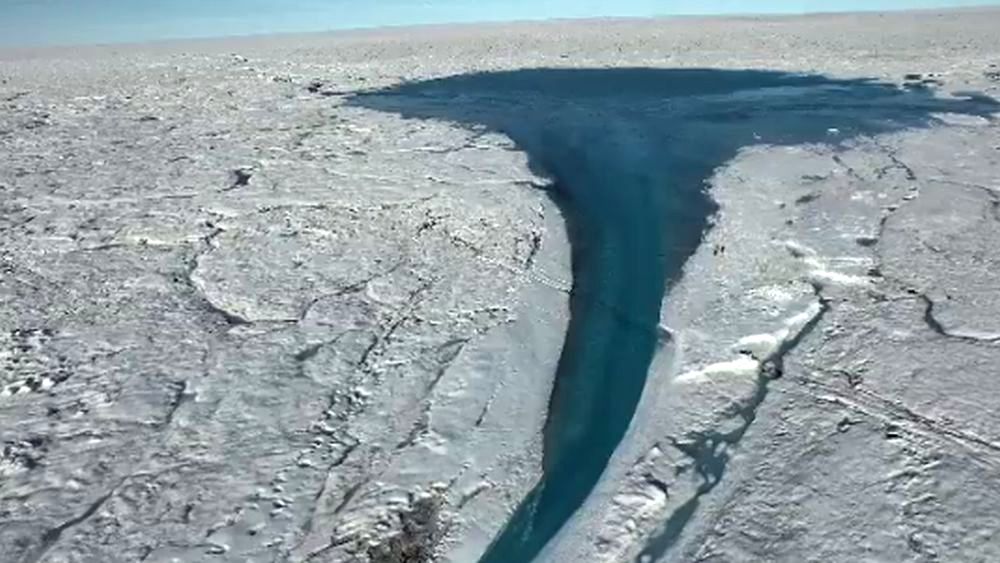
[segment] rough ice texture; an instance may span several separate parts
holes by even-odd
[[[288,46],[248,61],[217,48],[190,53],[125,49],[68,61],[62,51],[34,61],[16,57],[0,64],[0,203],[3,207],[0,288],[0,499],[0,541],[5,561],[337,560],[426,561],[453,538],[488,538],[537,471],[539,435],[565,322],[566,263],[561,224],[519,154],[502,137],[472,135],[444,124],[410,123],[344,107],[310,91],[314,76],[352,88],[374,79],[380,66],[324,64],[326,48],[294,63]]]
[[[519,153],[502,137],[342,105],[342,94],[435,76],[530,66],[606,66],[765,68],[920,81],[946,92],[973,89],[997,94],[1000,11],[795,18],[589,22],[374,32],[69,50],[8,51],[0,56],[0,552],[10,561],[474,561],[539,474],[541,426],[565,324],[569,273],[563,227]],[[843,151],[820,146],[750,149],[715,174],[710,191],[722,208],[708,237],[666,302],[662,321],[675,338],[656,359],[634,426],[594,496],[545,555],[556,561],[629,561],[641,555],[671,561],[998,561],[1000,435],[998,319],[1000,131],[991,121],[945,115],[941,127],[860,141]]]

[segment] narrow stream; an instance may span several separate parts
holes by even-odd
[[[531,560],[588,496],[628,427],[645,384],[647,371],[657,345],[660,307],[666,283],[680,275],[682,264],[698,245],[714,207],[699,185],[672,185],[668,169],[652,153],[637,159],[637,152],[606,131],[601,139],[574,148],[573,157],[546,165],[556,179],[552,195],[562,209],[572,243],[573,290],[570,299],[571,317],[555,379],[544,437],[544,478],[520,506],[481,561],[485,563],[505,563]]]

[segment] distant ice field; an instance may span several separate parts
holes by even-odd
[[[169,0],[157,2],[132,2],[125,0],[2,0],[0,4],[0,46],[24,46],[140,42],[153,40],[335,30],[387,26],[473,22],[599,17],[644,17],[668,15],[795,13],[940,8],[992,5],[997,3],[981,0],[704,0],[624,0],[613,2],[594,0],[385,0],[374,2],[351,0],[216,0],[209,2],[190,0]]]

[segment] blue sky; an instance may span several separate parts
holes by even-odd
[[[387,25],[528,19],[559,17],[636,16],[691,14],[780,13],[948,7],[999,4],[997,1],[957,0],[0,0],[0,45],[85,44],[177,38],[341,29]]]

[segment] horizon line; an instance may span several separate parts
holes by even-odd
[[[246,41],[302,37],[317,38],[323,36],[365,36],[387,31],[391,32],[449,30],[485,27],[493,28],[511,25],[539,25],[565,23],[630,22],[647,22],[684,19],[739,20],[763,18],[785,20],[790,19],[856,15],[863,16],[918,14],[985,12],[1000,12],[1000,1],[962,6],[902,8],[855,8],[840,10],[802,11],[774,10],[770,11],[692,12],[639,15],[579,16],[554,17],[546,16],[505,19],[464,20],[362,25],[317,29],[287,30],[212,35],[206,34],[173,34],[136,40],[126,39],[101,42],[53,42],[49,41],[10,43],[0,42],[0,52],[10,53],[23,52],[50,52],[74,48],[93,49],[110,49],[126,47],[158,47],[181,46],[193,43],[223,43],[227,41]]]

